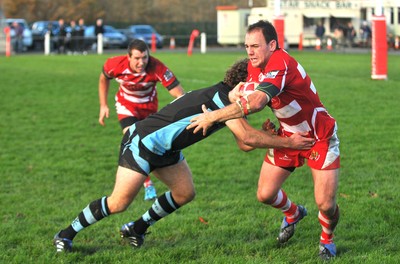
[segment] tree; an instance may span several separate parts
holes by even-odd
[[[77,0],[0,0],[3,11],[6,17],[24,18],[29,22],[33,22],[39,20],[55,20],[62,18],[67,21],[83,18],[90,23],[94,23],[97,18],[102,18],[109,23],[123,23],[127,24],[138,23],[149,24],[179,22],[202,22],[207,21],[216,22],[216,6],[225,5],[235,5],[241,8],[248,7],[248,0],[193,0],[189,1],[179,0]],[[266,6],[266,0],[253,0],[253,6]]]

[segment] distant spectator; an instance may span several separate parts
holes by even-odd
[[[345,43],[344,36],[344,27],[338,24],[335,24],[334,29],[335,47],[337,49],[343,48],[344,46],[344,41]]]
[[[97,19],[96,21],[95,32],[96,38],[97,36],[97,35],[101,33],[102,34],[104,34],[105,30],[104,29],[103,20],[101,19]]]
[[[367,21],[363,21],[361,26],[360,29],[361,43],[360,43],[362,47],[368,47],[370,45],[371,33],[372,33]]]
[[[78,24],[78,35],[77,33],[78,39],[78,48],[79,52],[83,53],[84,54],[86,53],[85,46],[84,34],[85,30],[85,23],[83,18],[80,18]]]
[[[58,38],[58,44],[57,49],[58,47],[58,53],[60,54],[64,54],[66,51],[66,39],[67,33],[66,28],[64,23],[64,19],[59,19],[59,28],[57,36]]]
[[[23,33],[24,29],[23,26],[18,23],[19,22],[14,21],[12,24],[11,28],[14,32],[13,43],[14,52],[19,53],[23,51]]]
[[[318,22],[315,33],[316,37],[320,39],[322,41],[323,38],[325,34],[325,28],[322,22]]]
[[[99,37],[99,33],[100,34],[104,35],[105,31],[103,23],[103,21],[102,19],[98,19],[96,20],[95,31],[96,41],[93,43],[92,48],[94,50],[96,49]]]
[[[353,47],[354,45],[354,40],[356,36],[356,32],[352,23],[348,21],[347,26],[345,29],[345,34],[346,42],[348,47]]]
[[[79,31],[79,29],[74,20],[73,19],[70,23],[70,33],[69,31],[70,39],[69,37],[70,50],[74,53],[76,53],[78,51],[78,47],[79,39],[78,41],[79,35],[78,37]]]

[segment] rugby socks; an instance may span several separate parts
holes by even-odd
[[[147,176],[144,183],[144,187],[146,188],[153,185],[153,181],[152,183],[150,176]]]
[[[134,231],[139,235],[143,235],[149,227],[155,223],[162,218],[167,216],[175,211],[180,207],[174,200],[170,191],[168,191],[157,198],[154,202],[150,209],[137,220],[135,222],[134,227]]]
[[[286,217],[286,221],[290,224],[296,221],[300,215],[299,212],[297,205],[290,201],[285,192],[281,189],[280,189],[277,195],[273,201],[271,205],[273,207],[279,209],[283,212]]]
[[[101,198],[92,202],[85,208],[80,212],[76,219],[72,222],[70,226],[60,232],[59,236],[63,238],[67,238],[68,239],[73,240],[77,233],[83,229],[97,222],[106,217],[110,214],[109,209],[107,203],[107,197],[105,196]]]
[[[318,215],[319,221],[322,227],[321,237],[320,238],[320,242],[324,244],[328,244],[333,243],[333,239],[334,235],[333,233],[336,226],[339,220],[340,212],[339,214],[339,209],[338,205],[336,205],[336,209],[334,215],[331,217],[324,215],[320,210]]]

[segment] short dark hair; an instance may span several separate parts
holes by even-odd
[[[253,24],[249,25],[247,29],[247,33],[249,33],[255,30],[259,29],[261,30],[263,34],[267,44],[271,41],[274,40],[276,41],[277,49],[281,48],[279,46],[279,45],[277,33],[275,28],[269,21],[265,20],[259,20],[259,21]]]
[[[150,54],[147,44],[142,40],[138,39],[134,39],[129,43],[127,51],[128,51],[129,56],[133,55],[132,54],[132,50],[137,50],[141,52],[143,52],[147,51],[149,55],[149,52]]]
[[[244,58],[244,59],[239,60],[232,65],[226,72],[224,79],[224,83],[225,83],[232,88],[234,88],[238,83],[246,81],[248,73],[247,68],[248,62],[248,58]]]

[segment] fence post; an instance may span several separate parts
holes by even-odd
[[[8,26],[4,28],[4,32],[6,36],[6,44],[5,49],[6,47],[5,54],[6,52],[6,57],[10,57],[11,55],[11,40],[10,29],[11,31],[10,26],[9,28]]]
[[[49,55],[50,53],[50,33],[48,30],[45,34],[44,39],[44,53],[45,55]]]
[[[155,33],[152,33],[151,40],[151,50],[153,53],[156,52],[157,48],[156,47],[156,37]]]
[[[207,46],[206,41],[206,33],[202,32],[204,33],[201,33],[201,53],[204,54],[206,53],[206,44]]]
[[[100,32],[97,36],[97,54],[103,54],[103,34],[101,33]]]

